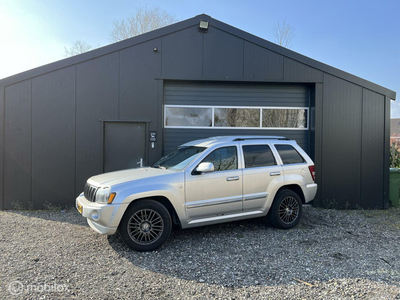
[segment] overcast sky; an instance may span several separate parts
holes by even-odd
[[[98,0],[94,1],[76,0],[0,0],[0,79],[33,68],[64,58],[64,46],[70,46],[74,40],[80,39],[95,46],[103,46],[110,43],[109,39],[112,28],[113,21],[126,19],[139,7],[145,6],[149,8],[157,6],[176,16],[179,21],[204,13],[221,21],[270,41],[274,42],[272,27],[277,21],[290,23],[295,29],[295,35],[292,41],[292,50],[327,64],[358,76],[393,90],[400,96],[400,0],[329,0],[285,0],[264,1],[236,0],[166,0],[160,1]],[[400,118],[400,101],[392,102],[392,117]]]

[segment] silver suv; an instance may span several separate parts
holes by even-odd
[[[178,149],[162,158],[151,166],[102,174],[92,177],[87,181],[84,191],[76,200],[76,207],[96,232],[109,235],[113,234],[119,229],[122,238],[126,245],[137,251],[152,251],[163,245],[170,234],[173,222],[183,228],[187,228],[258,217],[267,216],[272,226],[283,229],[288,229],[297,225],[302,215],[302,204],[314,199],[318,186],[314,183],[315,176],[314,163],[295,141],[288,140],[284,137],[268,136],[222,136],[193,141],[182,145]]]

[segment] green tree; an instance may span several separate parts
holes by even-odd
[[[391,145],[390,158],[390,167],[395,168],[400,168],[400,152],[395,142]]]

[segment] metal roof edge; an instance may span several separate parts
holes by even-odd
[[[0,86],[6,86],[48,73],[54,71],[65,68],[99,57],[145,42],[182,30],[189,27],[196,26],[200,19],[210,18],[208,15],[202,14],[189,19],[184,20],[137,36],[114,43],[97,48],[87,52],[63,59],[53,62],[28,70],[0,79]]]
[[[88,52],[54,62],[10,76],[0,80],[0,86],[6,86],[48,73],[56,70],[61,69],[114,52],[176,32],[195,25],[201,20],[208,20],[211,26],[250,42],[303,64],[353,83],[387,96],[392,99],[396,99],[396,92],[384,87],[349,73],[323,63],[273,43],[213,18],[205,14],[201,14],[192,18],[181,21],[131,38],[95,49]]]
[[[210,25],[216,28],[258,45],[271,51],[308,66],[332,75],[361,86],[389,97],[392,99],[396,99],[396,92],[377,84],[352,74],[318,61],[269,41],[237,28],[210,17]]]

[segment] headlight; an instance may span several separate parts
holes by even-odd
[[[110,188],[108,187],[100,187],[97,191],[95,201],[97,203],[105,204],[108,203],[110,204],[113,201],[116,194],[115,193],[111,193],[110,195]]]

